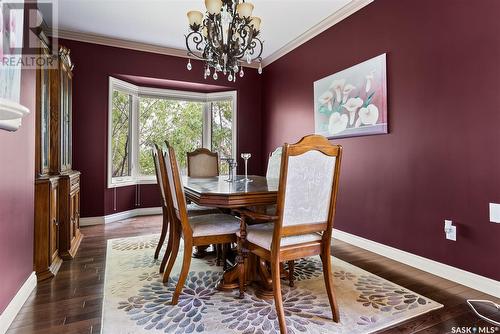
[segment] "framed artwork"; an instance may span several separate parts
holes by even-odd
[[[385,53],[314,82],[314,105],[315,133],[322,135],[330,139],[388,133],[387,118],[387,93],[386,70],[386,55]]]

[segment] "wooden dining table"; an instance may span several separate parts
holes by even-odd
[[[245,176],[238,175],[234,181],[230,182],[227,181],[228,176],[221,176],[209,178],[195,178],[184,176],[182,180],[185,194],[187,199],[192,202],[201,206],[217,207],[224,209],[236,209],[246,207],[263,207],[276,204],[278,193],[279,180],[270,179],[269,181],[266,177],[252,175],[247,177],[252,181],[244,181]],[[245,267],[247,281],[260,281],[261,283],[257,293],[259,297],[267,299],[272,298],[273,295],[266,264],[261,261],[252,255],[250,255]],[[239,279],[241,262],[236,261],[234,265],[225,271],[221,280],[217,287],[222,290],[232,290],[239,287]]]
[[[251,206],[265,206],[275,204],[277,200],[278,180],[269,180],[262,176],[249,175],[250,182],[244,181],[245,176],[237,175],[234,182],[227,182],[227,176],[221,176],[209,178],[195,178],[183,176],[183,184],[186,198],[197,205],[232,209]]]

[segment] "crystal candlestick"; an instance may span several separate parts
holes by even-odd
[[[241,156],[242,159],[243,157],[245,164],[245,177],[242,181],[248,182],[252,182],[254,180],[249,179],[248,176],[248,159],[251,158],[251,153],[242,153]]]

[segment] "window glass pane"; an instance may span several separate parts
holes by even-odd
[[[131,176],[130,150],[131,142],[131,120],[132,100],[132,96],[127,93],[114,90],[112,98],[112,128],[111,132],[112,148],[112,177],[118,177]]]
[[[232,106],[233,104],[231,100],[224,100],[222,101],[217,101],[211,102],[211,116],[212,122],[211,127],[212,131],[211,140],[212,140],[211,147],[212,151],[219,153],[219,159],[232,157]],[[220,161],[220,174],[228,174],[228,166],[226,162]]]
[[[200,102],[196,102],[164,99],[165,98],[139,97],[139,174],[143,176],[151,176],[155,175],[154,164],[151,154],[151,150],[154,144],[162,145],[165,140],[168,140],[175,150],[177,160],[181,169],[181,173],[185,173],[186,167],[186,154],[202,146],[203,118],[203,109],[204,103]]]

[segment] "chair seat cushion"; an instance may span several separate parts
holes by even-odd
[[[247,233],[246,240],[265,249],[270,250],[273,236],[274,226],[273,222],[266,224],[259,224],[255,225],[247,226]],[[298,235],[282,237],[281,240],[281,247],[321,240],[323,236],[319,233],[311,233],[307,234]],[[239,229],[236,233],[238,237],[240,236]]]
[[[189,217],[189,221],[193,232],[193,237],[220,235],[233,234],[240,230],[240,220],[233,216],[226,214],[207,214],[209,215],[204,215]]]
[[[191,203],[187,205],[187,208],[188,216],[192,216],[209,214],[216,213],[220,213],[220,212],[217,208],[211,207],[202,206],[192,203]]]

